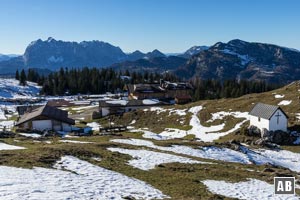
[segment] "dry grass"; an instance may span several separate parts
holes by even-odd
[[[288,170],[279,168],[267,167],[274,169],[275,173],[265,172],[263,171],[266,166],[246,165],[217,161],[212,161],[216,164],[189,164],[175,163],[163,164],[151,170],[147,171],[140,170],[127,164],[128,160],[132,159],[130,156],[114,152],[108,151],[107,148],[116,146],[129,149],[140,149],[141,147],[134,146],[109,142],[109,139],[134,137],[139,138],[140,134],[134,135],[131,133],[124,133],[124,136],[104,136],[106,137],[97,136],[78,138],[78,140],[91,141],[96,142],[93,144],[84,144],[62,143],[58,142],[58,138],[51,139],[52,144],[36,143],[32,139],[22,138],[16,138],[20,142],[16,142],[12,139],[5,139],[1,141],[7,143],[26,147],[28,149],[22,150],[4,151],[0,151],[0,164],[10,166],[30,168],[34,166],[46,167],[50,168],[62,155],[72,155],[96,165],[142,180],[152,185],[174,199],[219,199],[217,198],[228,199],[210,193],[201,182],[203,180],[224,180],[232,182],[244,181],[248,178],[255,178],[272,183],[273,177],[279,174],[284,174],[288,173],[293,174]],[[183,144],[182,140],[176,140],[172,141],[159,141],[155,144],[162,145],[169,145],[172,143]],[[208,160],[187,156],[196,160],[206,161]],[[91,157],[100,157],[101,161],[95,161]],[[159,151],[154,149],[143,147],[143,149],[148,149],[154,151]],[[189,142],[184,142],[185,145]]]

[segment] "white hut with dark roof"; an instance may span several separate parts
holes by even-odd
[[[288,116],[286,114],[279,106],[275,106],[261,103],[257,103],[250,112],[249,115],[250,121],[250,125],[256,126],[258,128],[262,131],[263,129],[267,129],[269,131],[277,131],[275,130],[287,131],[288,120]]]

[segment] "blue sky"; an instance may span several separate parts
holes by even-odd
[[[51,36],[57,39],[70,41],[99,40],[105,41],[120,47],[127,53],[138,49],[145,52],[150,51],[156,48],[164,52],[182,52],[194,45],[211,45],[219,41],[225,42],[236,38],[248,41],[271,43],[293,48],[300,49],[300,1],[296,0],[25,0],[0,0],[0,53],[13,53],[22,54],[29,43],[40,38],[44,40]]]

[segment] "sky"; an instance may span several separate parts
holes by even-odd
[[[195,45],[212,45],[219,41],[227,42],[233,39],[240,39],[252,42],[270,43],[297,49],[300,49],[300,0],[294,0],[25,0],[0,0],[0,54],[23,54],[28,44],[32,41],[39,39],[46,40],[49,36],[58,40],[73,41],[81,41],[98,40],[107,42],[119,47],[125,52],[131,52],[137,49],[146,52],[158,49],[165,53],[177,53],[182,52]]]

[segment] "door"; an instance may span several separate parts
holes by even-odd
[[[42,130],[40,131],[47,129],[52,129],[52,124],[51,120],[39,120],[35,121],[32,121],[32,128],[38,130]]]

